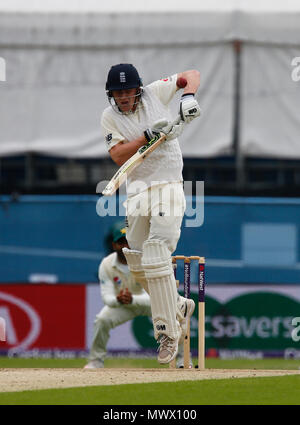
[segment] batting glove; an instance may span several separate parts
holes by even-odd
[[[152,139],[148,140],[146,136],[154,138],[156,134],[159,138],[162,132],[166,136],[166,140],[172,140],[178,137],[182,134],[184,123],[185,122],[181,121],[177,124],[172,124],[172,122],[169,122],[165,119],[161,119],[163,120],[156,121],[151,129],[147,129],[144,133],[147,140],[148,142]]]
[[[193,119],[201,115],[201,110],[199,105],[197,101],[194,97],[194,94],[184,94],[181,99],[179,112],[182,120],[186,123],[190,123]]]
[[[165,119],[161,119],[161,120],[155,122],[153,126],[152,127],[147,129],[144,131],[144,135],[148,143],[154,139],[159,140],[157,139],[161,137],[161,132],[165,134],[165,133],[163,130],[164,127],[168,126],[169,122]]]
[[[182,121],[180,121],[180,123],[173,125],[172,125],[167,128],[166,129],[166,140],[172,140],[179,137],[182,134],[184,126],[184,122]]]

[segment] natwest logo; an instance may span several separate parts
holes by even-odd
[[[6,293],[0,291],[0,316],[5,324],[5,329],[6,343],[0,343],[0,347],[20,349],[22,350],[27,349],[33,344],[40,335],[41,327],[41,321],[39,316],[35,309],[26,301],[14,295]]]

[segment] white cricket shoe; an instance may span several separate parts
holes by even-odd
[[[93,369],[104,368],[104,362],[101,360],[95,360],[91,361],[84,366],[84,369]]]
[[[169,337],[169,336],[163,334],[159,336],[158,341],[160,345],[158,349],[159,353],[157,359],[160,364],[165,364],[169,363],[176,357],[178,350],[178,338],[174,339]]]

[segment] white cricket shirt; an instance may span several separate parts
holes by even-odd
[[[101,120],[101,125],[108,150],[120,142],[129,142],[141,136],[146,129],[152,127],[155,121],[165,118],[170,121],[176,119],[170,114],[169,104],[178,89],[176,84],[177,80],[177,73],[165,79],[156,81],[146,86],[140,100],[140,104],[135,112],[127,115],[123,115],[117,112],[110,106],[104,110]],[[177,139],[164,142],[143,161],[132,173],[128,178],[127,183],[127,195],[132,196],[136,194],[136,182],[141,181],[144,188],[159,184],[173,182],[178,182],[183,180],[182,173],[183,163],[181,150]]]

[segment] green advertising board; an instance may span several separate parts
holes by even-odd
[[[300,341],[292,337],[292,333],[295,328],[292,323],[293,319],[300,316],[300,291],[298,287],[292,286],[281,288],[275,286],[259,285],[213,285],[207,288],[205,300],[205,333],[206,350],[220,350],[224,349],[233,350],[243,350],[282,351],[288,348],[300,349]],[[132,329],[137,341],[143,349],[156,348],[156,343],[153,337],[153,331],[151,319],[147,317],[136,317],[132,324]],[[198,324],[197,320],[198,314],[198,304],[197,293],[194,289],[191,294],[197,306],[191,320],[191,349],[197,350],[198,338],[197,334]]]

